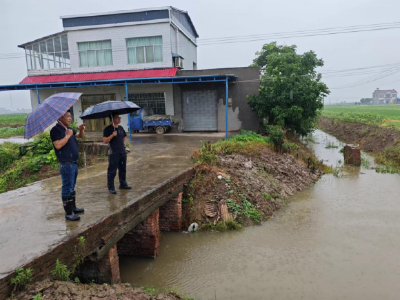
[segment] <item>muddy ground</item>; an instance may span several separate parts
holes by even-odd
[[[341,121],[324,117],[320,117],[319,124],[319,128],[324,131],[347,143],[359,144],[362,150],[369,152],[378,152],[397,145],[400,141],[400,131],[394,129],[357,123],[353,123],[341,122]]]
[[[44,280],[46,281],[38,282],[29,286],[27,291],[16,294],[13,298],[9,298],[9,300],[32,300],[36,295],[40,294],[42,300],[99,300],[103,299],[112,300],[174,300],[185,299],[173,293],[163,293],[153,296],[148,295],[141,289],[137,288],[133,288],[128,284],[102,285],[93,284],[93,285],[68,282]]]
[[[230,217],[239,224],[248,225],[259,223],[240,213],[240,207],[246,199],[260,212],[262,222],[273,216],[274,212],[284,206],[287,198],[297,192],[309,186],[318,180],[322,173],[319,169],[311,168],[305,162],[295,159],[292,155],[277,153],[269,146],[265,146],[252,153],[246,155],[240,154],[218,155],[218,163],[214,166],[209,166],[202,164],[195,166],[196,174],[184,194],[183,206],[184,222],[184,228],[188,228],[191,223],[196,222],[201,226],[205,224],[216,224],[224,219],[220,208],[228,201],[238,205],[238,209],[232,209],[232,204],[229,210]]]

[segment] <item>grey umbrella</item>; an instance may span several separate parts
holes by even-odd
[[[121,115],[122,114],[127,114],[139,110],[140,108],[139,106],[129,101],[121,101],[111,100],[113,101],[108,101],[100,103],[88,108],[84,111],[80,117],[82,120],[89,119],[99,119],[109,117],[110,115],[117,114]]]

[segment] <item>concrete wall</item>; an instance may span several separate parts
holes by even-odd
[[[232,106],[228,108],[228,116],[229,130],[234,131],[242,129],[247,130],[253,130],[257,131],[259,128],[259,119],[256,113],[254,113],[248,105],[247,95],[258,94],[260,85],[260,69],[257,67],[246,67],[242,68],[211,69],[203,70],[199,70],[187,71],[183,70],[178,72],[177,76],[195,76],[223,74],[237,75],[237,81],[229,83],[228,97],[232,99]],[[174,85],[174,99],[175,115],[183,119],[182,106],[182,91],[199,90],[216,90],[218,102],[218,131],[225,131],[225,83],[200,83],[196,84],[186,84]]]
[[[53,94],[64,92],[79,92],[87,95],[100,94],[115,94],[117,100],[126,100],[125,86],[104,86],[102,87],[67,88],[55,89],[45,89],[39,91],[40,100],[42,102]],[[174,115],[173,86],[169,84],[167,85],[129,85],[128,88],[129,93],[165,93],[166,110],[166,114]],[[80,100],[73,105],[74,119],[79,125],[82,124],[82,120],[78,117],[82,114],[82,103]],[[35,109],[38,105],[36,90],[30,92],[32,109]],[[121,115],[121,124],[127,131],[128,127],[128,119],[127,115]]]

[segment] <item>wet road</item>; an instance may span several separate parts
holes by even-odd
[[[221,138],[224,134],[196,135],[158,135],[154,134],[144,135],[139,134],[134,136],[127,164],[127,181],[134,189],[127,191],[122,191],[115,195],[109,195],[106,182],[107,163],[102,163],[79,171],[77,186],[77,205],[86,209],[79,222],[67,222],[64,217],[64,213],[61,199],[61,180],[59,176],[45,180],[27,187],[0,194],[0,279],[12,271],[60,244],[63,240],[67,240],[83,231],[95,223],[142,195],[164,181],[191,167],[192,165],[191,156],[193,151],[201,146],[201,140],[215,141]]]
[[[120,258],[122,280],[138,286],[176,287],[188,296],[198,299],[324,299],[349,299],[354,300],[399,299],[400,291],[400,196],[400,175],[379,174],[372,170],[352,167],[346,169],[347,175],[339,178],[326,174],[317,184],[293,197],[285,209],[276,213],[274,218],[259,226],[250,227],[238,232],[212,233],[163,233],[159,250],[160,256],[156,259]],[[342,157],[338,149],[325,149],[327,142],[340,143],[334,138],[319,131],[314,134],[311,146],[320,159],[328,160],[327,164],[335,165]]]

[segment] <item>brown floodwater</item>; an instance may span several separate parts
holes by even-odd
[[[274,217],[261,225],[232,232],[190,233],[163,233],[158,258],[151,259],[120,257],[122,282],[129,282],[135,286],[151,286],[159,288],[175,287],[187,296],[197,299],[347,299],[355,300],[400,299],[400,175],[380,174],[369,168],[345,168],[343,176],[324,175],[314,186],[297,194],[289,200],[286,208],[276,213]],[[338,148],[325,149],[327,143],[340,144],[335,138],[321,131],[316,131],[308,143],[318,157],[333,166],[343,160]]]

